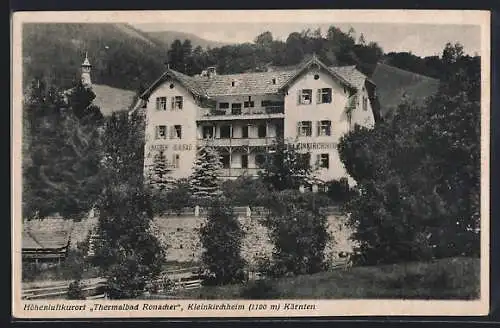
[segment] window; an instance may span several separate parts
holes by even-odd
[[[183,107],[183,97],[181,96],[174,96],[176,97],[172,97],[172,110],[181,110]]]
[[[219,108],[222,109],[228,109],[229,107],[229,103],[227,102],[222,102],[224,103],[219,103]]]
[[[212,126],[203,126],[202,131],[203,139],[212,139],[214,136],[214,130]]]
[[[171,135],[170,136],[171,139],[181,139],[182,137],[182,126],[180,125],[174,125],[170,130]]]
[[[317,102],[318,104],[325,103],[331,103],[332,99],[332,89],[330,88],[325,88],[321,89],[318,89],[317,92]]]
[[[266,107],[270,105],[270,101],[266,100],[262,100],[264,101],[261,101],[261,107]]]
[[[159,110],[166,110],[167,108],[167,98],[165,97],[157,97],[156,100],[156,109]]]
[[[307,105],[312,103],[312,89],[301,89],[303,90],[299,90],[299,96],[298,103],[303,105]]]
[[[165,125],[159,125],[157,126],[156,127],[156,139],[166,139],[167,131],[167,129]]]
[[[231,126],[229,125],[222,125],[220,128],[220,138],[231,138]]]
[[[249,133],[248,135],[249,128],[248,125],[244,125],[242,128],[242,138],[248,138]]]
[[[368,100],[366,96],[363,96],[363,100],[362,107],[364,111],[367,111],[368,107]]]
[[[232,104],[231,105],[231,114],[234,115],[240,115],[241,113],[241,108],[242,104],[240,103],[234,103]]]
[[[331,134],[331,121],[329,120],[318,121],[318,128],[317,135],[320,136],[330,136]]]
[[[147,101],[146,100],[142,100],[142,104],[141,108],[147,108]]]
[[[318,154],[317,157],[317,164],[320,168],[324,168],[328,169],[329,167],[329,154],[327,153],[323,154]]]
[[[254,101],[245,101],[244,104],[244,108],[253,108],[254,106]]]
[[[248,168],[248,155],[244,154],[242,155],[241,156],[241,167],[244,168]]]
[[[266,125],[262,124],[258,125],[258,137],[261,138],[265,138],[266,136]]]
[[[222,167],[225,168],[229,168],[230,166],[230,158],[229,154],[223,154],[221,157]]]
[[[301,165],[305,165],[309,166],[311,162],[311,155],[308,151],[308,153],[303,153],[299,154],[299,160],[301,161]]]
[[[299,123],[298,121],[297,132],[298,136],[311,136],[312,134],[312,122],[310,121],[300,121]]]
[[[172,163],[175,168],[179,168],[180,166],[180,155],[178,154],[173,154]]]

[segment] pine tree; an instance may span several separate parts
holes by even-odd
[[[220,285],[241,282],[244,278],[244,269],[245,262],[241,254],[241,245],[244,233],[231,207],[223,197],[215,200],[210,204],[209,212],[206,223],[202,227],[200,231],[200,237],[204,250],[202,254],[202,262],[208,276],[210,277],[204,283]]]
[[[159,191],[164,191],[171,190],[175,184],[175,180],[169,175],[170,171],[167,167],[167,162],[166,157],[163,151],[160,151],[155,155],[152,170],[151,184],[153,188]]]
[[[216,197],[221,195],[219,171],[222,167],[222,166],[218,152],[214,149],[209,147],[203,147],[198,151],[198,156],[194,164],[193,172],[190,179],[190,187],[192,194],[195,199],[204,200]]]

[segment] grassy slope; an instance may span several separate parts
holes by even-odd
[[[418,299],[471,299],[479,297],[479,288],[480,264],[479,259],[465,258],[450,258],[427,263],[421,262],[379,266],[355,267],[347,270],[339,269],[334,271],[274,280],[270,281],[275,290],[264,289],[269,298],[292,299],[339,299],[344,298],[355,299],[376,298],[399,299],[403,298]],[[188,290],[176,296],[180,298],[193,299],[242,299],[241,293],[246,288],[242,285],[229,285],[218,287],[205,287],[195,290]]]
[[[386,116],[390,112],[396,109],[400,103],[404,94],[411,100],[418,104],[422,104],[426,97],[433,95],[438,90],[439,84],[439,80],[404,70],[386,64],[378,63],[371,77],[377,86],[377,92],[381,107],[381,112],[382,116]]]

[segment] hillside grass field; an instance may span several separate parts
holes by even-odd
[[[371,77],[371,78],[377,86],[377,92],[379,99],[381,110],[381,115],[385,117],[395,111],[401,103],[404,97],[411,101],[415,102],[419,105],[422,105],[427,97],[434,95],[438,90],[440,81],[436,79],[394,67],[386,64],[378,63]]]
[[[467,258],[450,258],[437,260],[430,262],[416,262],[374,266],[361,266],[308,275],[277,279],[261,280],[247,284],[219,286],[205,286],[199,289],[185,290],[176,294],[174,298],[185,299],[350,299],[456,299],[467,300],[480,298],[480,260],[476,258]]]

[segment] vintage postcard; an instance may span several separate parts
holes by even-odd
[[[489,257],[490,13],[481,11],[371,10],[309,10],[201,11],[17,12],[12,15],[12,60],[12,181],[13,317],[18,318],[94,318],[295,317],[387,315],[486,315],[489,310]]]

